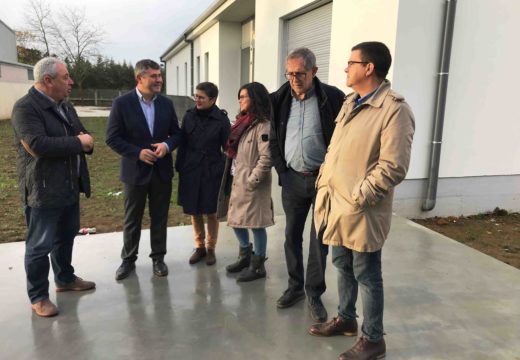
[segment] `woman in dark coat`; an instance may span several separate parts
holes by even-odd
[[[195,94],[196,106],[186,112],[183,118],[181,129],[181,141],[177,151],[176,169],[179,173],[178,204],[182,206],[184,213],[191,215],[196,248],[189,260],[189,264],[194,264],[206,257],[206,265],[212,265],[216,263],[215,248],[217,240],[219,223],[216,216],[217,200],[220,182],[224,171],[225,157],[222,150],[228,138],[230,129],[230,122],[225,111],[218,108],[215,104],[218,94],[217,86],[209,82],[204,82],[197,85]],[[203,215],[207,216],[207,238],[204,224]]]

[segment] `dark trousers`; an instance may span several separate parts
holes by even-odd
[[[309,249],[309,254],[307,263],[306,282],[304,278],[304,270],[302,246],[303,242],[303,233],[309,209],[314,206],[315,194],[316,196],[315,186],[316,176],[303,176],[290,169],[281,175],[282,191],[282,203],[286,217],[285,240],[284,245],[287,269],[289,276],[289,289],[296,290],[301,290],[305,288],[307,295],[311,297],[318,297],[326,291],[325,276],[326,260],[328,252],[328,246],[318,241],[313,223],[311,227]]]
[[[131,185],[125,183],[124,187],[125,193],[125,198],[124,202],[125,212],[123,231],[124,244],[121,254],[121,258],[125,261],[133,262],[137,259],[139,244],[141,233],[142,220],[145,208],[147,197],[148,202],[150,221],[150,231],[151,251],[150,256],[152,259],[162,260],[166,252],[167,222],[172,188],[172,181],[163,182],[154,170],[151,181],[147,184],[143,185]]]
[[[48,277],[50,268],[49,259],[53,269],[55,283],[62,285],[75,281],[74,269],[71,264],[74,239],[79,229],[80,224],[79,220],[80,216],[79,201],[70,206],[54,208],[39,208],[25,207],[25,214],[28,230],[26,239],[25,260],[25,268],[27,279],[27,289],[31,304],[49,298],[48,288],[49,284]]]

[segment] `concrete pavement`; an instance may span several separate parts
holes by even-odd
[[[268,229],[268,244],[267,279],[238,285],[234,276],[227,275],[224,267],[236,257],[237,243],[230,229],[222,223],[217,251],[217,264],[211,268],[202,263],[191,267],[188,262],[193,246],[191,225],[168,229],[168,253],[166,259],[171,274],[163,279],[152,276],[148,230],[143,232],[140,255],[135,274],[120,282],[114,281],[114,273],[120,262],[121,232],[77,237],[73,262],[78,276],[97,282],[97,290],[83,293],[55,293],[51,275],[51,299],[59,305],[60,313],[56,318],[44,319],[32,314],[25,290],[25,276],[23,266],[24,243],[0,244],[0,310],[0,359],[245,359],[334,359],[353,344],[356,339],[346,337],[320,338],[307,335],[307,328],[312,324],[305,301],[287,309],[277,309],[275,303],[286,287],[287,277],[283,252],[283,216],[276,216],[277,225]],[[385,327],[388,359],[520,359],[520,271],[514,268],[400,217],[394,217],[391,234],[383,250],[383,275],[385,283]],[[328,289],[323,299],[331,317],[335,315],[337,304],[336,274],[329,257],[327,276]],[[361,305],[358,301],[358,313],[362,314]]]

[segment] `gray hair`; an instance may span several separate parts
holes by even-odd
[[[156,62],[152,60],[148,59],[144,59],[137,62],[134,68],[134,75],[136,76],[141,74],[145,72],[150,69],[156,70],[160,70],[160,65]]]
[[[33,71],[34,79],[36,83],[44,83],[44,76],[47,75],[54,79],[57,75],[57,64],[65,64],[63,61],[55,57],[45,57],[38,61],[34,66]]]
[[[305,47],[301,47],[293,50],[289,53],[286,59],[286,61],[297,58],[301,59],[304,61],[304,65],[306,70],[310,70],[316,66],[316,57],[314,53],[309,49]]]

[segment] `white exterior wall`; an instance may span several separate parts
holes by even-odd
[[[195,48],[194,61],[196,61],[196,57],[200,55],[201,67],[201,75],[202,81],[209,81],[215,83],[219,88],[219,82],[221,74],[219,74],[219,56],[220,58],[219,49],[219,41],[222,41],[219,37],[219,23],[217,23],[199,36],[196,41],[199,47],[199,51],[196,46]],[[206,62],[205,54],[209,52],[209,78],[205,72],[206,67],[205,60]],[[220,104],[220,99],[218,99],[217,104]]]
[[[410,167],[407,179],[396,191],[395,206],[398,212],[407,216],[458,215],[490,210],[497,206],[516,211],[520,210],[520,146],[517,139],[520,132],[520,114],[514,107],[520,75],[516,68],[520,53],[516,38],[520,31],[520,2],[507,0],[484,0],[458,1],[457,5],[442,145],[437,205],[434,211],[422,213],[420,209],[428,173],[437,79],[445,0],[335,0],[333,4],[329,74],[329,83],[347,92],[344,69],[352,46],[363,41],[382,41],[389,47],[393,57],[393,63],[388,76],[395,90],[404,95],[414,112],[417,121]],[[254,78],[273,92],[279,87],[284,61],[281,57],[284,33],[282,19],[311,6],[326,4],[310,0],[256,0],[255,17],[255,59]],[[220,105],[233,114],[236,107],[236,93],[235,77],[239,79],[239,52],[235,58],[232,48],[235,42],[233,25],[227,24],[220,30],[218,24],[197,38],[195,56],[201,56],[201,76],[204,71],[204,53],[210,47],[211,71],[210,81],[216,82],[221,90]],[[219,50],[228,54],[219,66]]]
[[[520,2],[507,0],[473,0],[458,2],[449,83],[440,172],[440,177],[449,177],[520,174],[520,113],[515,106],[518,100],[518,85],[520,81],[520,73],[518,69],[518,61],[520,54],[518,39],[520,32]]]
[[[239,110],[237,95],[238,90],[240,86],[240,61],[242,37],[242,28],[240,23],[236,22],[220,22],[220,47],[219,52],[220,56],[219,77],[220,80],[218,84],[219,90],[219,107],[228,111],[230,119],[233,119]]]
[[[416,129],[412,151],[412,158],[407,178],[412,179],[427,178],[428,174],[431,145],[437,78],[439,63],[445,0],[401,0],[399,8],[399,24],[397,32],[397,44],[392,66],[394,75],[393,87],[404,96],[412,108],[415,116],[416,124]]]
[[[191,81],[190,68],[190,45],[188,44],[173,57],[166,62],[167,71],[167,79],[166,90],[167,94],[174,95],[179,95],[192,96],[189,93]],[[179,86],[177,92],[177,65],[179,68]],[[187,75],[187,91],[186,93],[185,89],[185,78]],[[186,75],[184,63],[188,64],[187,69],[187,73]]]
[[[17,62],[17,57],[16,38],[15,33],[12,32],[4,23],[0,21],[0,60],[11,62]]]
[[[474,0],[470,2],[458,0],[456,13],[440,164],[440,177],[458,177],[520,174],[520,147],[517,142],[520,131],[520,113],[505,104],[514,104],[517,96],[517,85],[520,81],[520,73],[515,70],[520,54],[520,48],[513,45],[520,30],[520,3],[506,0],[491,2],[484,0]],[[416,128],[411,167],[407,178],[423,178],[427,176],[432,134],[434,107],[444,7],[444,0],[401,0],[399,15],[399,24],[396,56],[394,68],[395,79],[394,87],[404,94],[414,111],[416,118]]]
[[[285,69],[280,69],[281,60],[280,55],[282,48],[283,22],[280,18],[312,2],[307,0],[290,0],[286,1],[268,0],[263,0],[255,2],[255,28],[254,79],[264,84],[269,91],[274,91],[280,86],[279,80]]]
[[[33,81],[28,79],[28,69],[23,67],[14,66],[2,63],[0,63],[0,119],[5,119],[10,118],[13,106],[18,99],[25,95],[33,83]]]
[[[358,0],[342,0],[333,2],[329,79],[328,83],[347,92],[344,69],[352,46],[368,39],[381,41],[388,45],[392,53],[395,46],[395,37],[397,25],[398,0],[365,0],[362,7]],[[314,1],[296,0],[283,2],[272,0],[256,1],[256,12],[255,79],[264,83],[269,90],[273,91],[280,86],[279,81],[280,75],[285,69],[280,66],[285,60],[280,58],[283,38],[283,22],[282,18],[315,2]],[[275,64],[273,54],[279,54]]]
[[[200,74],[201,78],[200,82],[207,79],[205,72],[206,65],[204,53],[209,52],[209,72],[210,78],[207,80],[213,82],[218,86],[219,72],[218,64],[219,36],[219,25],[218,22],[194,40],[194,75],[195,87],[198,80],[197,78],[196,59],[200,55],[201,67]],[[191,88],[191,75],[190,70],[191,55],[190,44],[186,44],[183,48],[172,57],[166,61],[167,76],[166,93],[172,95],[191,96],[190,90]],[[177,84],[176,71],[177,65],[179,68],[179,90],[177,93]],[[188,92],[186,94],[184,83],[186,75],[188,84],[187,88]],[[187,63],[187,74],[185,74],[184,63]]]
[[[0,82],[0,120],[7,119],[11,117],[12,110],[14,105],[18,99],[27,94],[28,91],[32,84]]]

